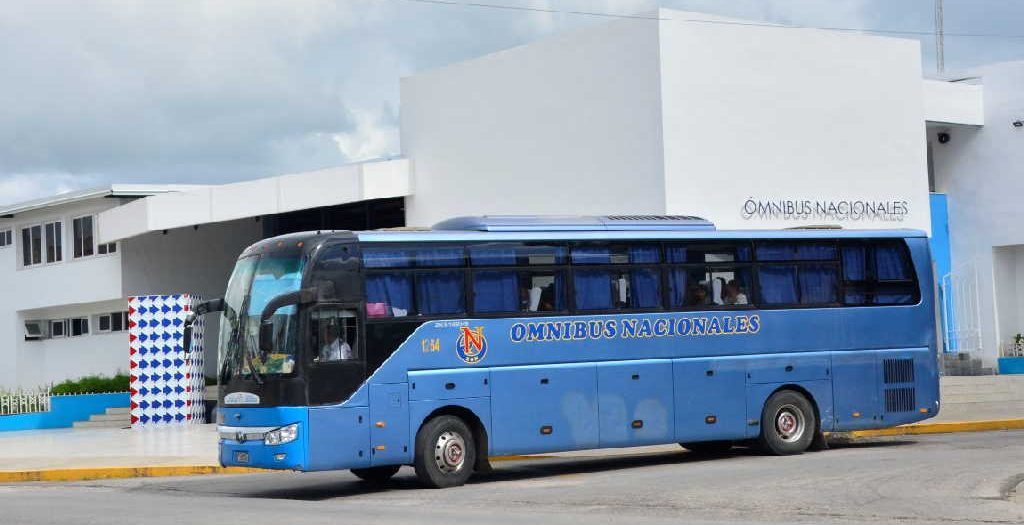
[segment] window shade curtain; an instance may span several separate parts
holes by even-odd
[[[768,304],[796,304],[798,300],[796,267],[792,266],[772,265],[763,265],[758,270],[761,301]]]
[[[805,265],[800,268],[799,274],[800,286],[800,304],[816,304],[833,303],[837,301],[837,273],[835,267],[822,265]]]
[[[575,300],[576,308],[584,310],[609,309],[613,307],[610,274],[607,270],[576,270],[574,276]]]
[[[518,275],[513,271],[479,271],[474,274],[474,309],[478,312],[515,312],[520,310]]]
[[[629,275],[630,292],[629,305],[633,308],[650,308],[660,306],[660,274],[657,270],[649,269],[634,269]],[[648,263],[657,264],[660,260],[659,247],[652,246],[648,247],[629,247],[629,258],[631,263]]]
[[[416,286],[417,310],[424,315],[449,314],[465,312],[464,295],[464,274],[460,272],[445,271],[447,272],[422,272],[417,275]]]
[[[395,308],[404,311],[407,315],[416,313],[412,306],[412,276],[408,274],[371,274],[366,277],[367,297],[367,315],[372,317],[389,316],[396,315]]]
[[[909,269],[905,261],[902,256],[902,252],[897,246],[887,245],[878,245],[875,249],[876,268],[877,278],[880,280],[900,280],[909,279]]]

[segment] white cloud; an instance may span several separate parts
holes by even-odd
[[[0,204],[11,204],[96,186],[98,182],[94,177],[59,173],[46,174],[36,173],[34,174],[16,174],[5,176],[0,176]]]
[[[382,111],[375,112],[359,109],[354,111],[355,129],[349,132],[334,134],[333,139],[344,156],[351,161],[359,161],[394,156],[399,153],[399,132],[395,116],[386,108]]]

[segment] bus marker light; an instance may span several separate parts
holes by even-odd
[[[706,424],[715,424],[717,421],[717,417],[714,415],[708,415],[710,416],[706,416],[705,421]]]
[[[554,429],[550,426],[542,426],[540,429],[540,433],[544,435],[548,435],[552,434],[553,430]]]
[[[277,453],[274,457],[275,461],[284,461],[286,458],[286,454],[282,453],[278,454]]]
[[[919,412],[925,414],[929,412],[929,409],[927,408],[921,408],[920,407]]]
[[[382,451],[386,450],[386,446],[384,445],[378,445],[374,447],[376,451]]]
[[[384,428],[386,425],[387,424],[383,421],[377,421],[374,425],[378,428]]]
[[[862,415],[861,414],[860,412],[853,412],[852,415],[853,417],[858,418]]]
[[[643,420],[634,420],[631,425],[633,429],[638,429],[643,428]]]

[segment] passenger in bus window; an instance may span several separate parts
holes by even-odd
[[[687,295],[688,299],[687,304],[691,306],[701,306],[710,304],[707,288],[702,283],[691,287]]]
[[[727,282],[724,289],[724,303],[727,305],[748,305],[748,299],[746,295],[742,290],[738,282],[734,279]]]
[[[540,290],[538,306],[538,311],[556,311],[555,302],[555,289],[554,291],[555,284],[553,283]]]

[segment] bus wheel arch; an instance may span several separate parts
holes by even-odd
[[[762,405],[760,431],[757,442],[764,451],[776,455],[786,455],[799,454],[809,449],[818,440],[821,433],[821,418],[819,405],[813,394],[798,384],[785,384],[775,389],[766,399]]]

